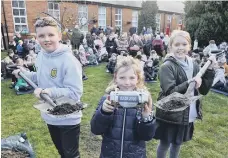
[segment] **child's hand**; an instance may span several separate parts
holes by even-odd
[[[103,104],[102,107],[102,109],[103,111],[113,113],[113,112],[115,108],[115,107],[111,105],[111,101],[110,101],[107,99],[106,99]]]
[[[104,91],[108,94],[112,91],[118,90],[116,91],[120,90],[117,88],[117,85],[112,85],[114,86],[110,86]]]
[[[191,79],[189,83],[192,81],[196,82],[196,84],[195,88],[197,89],[201,86],[202,82],[202,78],[198,76],[195,76],[195,77]]]
[[[14,74],[16,78],[22,78],[19,76],[19,72],[23,72],[22,73],[26,72],[25,68],[21,66],[17,66],[18,69],[17,69],[12,72],[13,76]]]
[[[34,95],[38,98],[40,98],[40,93],[44,93],[49,95],[49,97],[51,93],[49,89],[44,89],[44,90],[41,88],[36,88],[34,91]]]
[[[144,106],[142,113],[142,117],[145,118],[149,116],[151,114],[152,110],[152,100],[151,95],[149,95],[149,99],[148,103],[145,103]]]

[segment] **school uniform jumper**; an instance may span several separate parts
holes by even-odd
[[[83,92],[82,77],[82,70],[81,65],[77,59],[73,55],[72,51],[65,45],[61,44],[54,52],[48,53],[45,50],[41,49],[41,51],[38,55],[36,60],[35,65],[37,72],[26,72],[25,75],[30,78],[33,82],[37,83],[38,87],[44,89],[49,89],[51,93],[50,96],[52,99],[57,98],[61,96],[66,96],[74,100],[79,101],[81,96]],[[80,125],[82,114],[81,110],[77,113],[73,113],[63,117],[58,117],[58,118],[53,115],[41,112],[41,116],[47,124],[53,141],[58,151],[62,158],[72,158],[79,157],[79,153],[78,149],[79,143]]]

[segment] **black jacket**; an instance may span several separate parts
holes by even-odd
[[[159,95],[158,100],[159,100],[168,95],[173,93],[174,92],[178,92],[182,94],[184,94],[186,91],[188,87],[188,80],[184,70],[177,62],[175,58],[171,57],[168,57],[161,66],[159,73],[159,76],[161,91]],[[202,83],[199,89],[195,90],[194,94],[195,96],[200,94],[205,95],[208,93],[212,85],[215,74],[214,70],[210,70],[208,69],[202,77]],[[196,100],[196,106],[199,120],[200,119],[202,119],[201,104],[200,100]],[[194,62],[193,65],[193,76],[196,76],[199,71],[199,68],[198,64]],[[185,114],[190,114],[188,113],[187,113]]]
[[[121,152],[121,144],[123,127],[124,117],[124,109],[120,107],[114,111],[114,113],[109,114],[103,111],[101,108],[107,96],[103,96],[100,101],[91,121],[91,132],[97,135],[102,135],[103,139],[102,142],[100,158],[120,158]],[[155,133],[155,120],[146,123],[142,122],[140,124],[136,117],[137,108],[130,108],[126,110],[125,131],[123,137],[123,158],[146,158],[146,146],[145,141],[151,140]]]

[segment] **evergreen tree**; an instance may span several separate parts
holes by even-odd
[[[221,42],[226,41],[228,42],[228,2],[224,1],[186,1],[185,3],[185,7],[184,9],[186,14],[185,17],[186,29],[191,35],[193,42],[195,38],[197,38],[199,43],[199,46],[204,46],[208,45],[208,41],[212,39],[216,41],[216,44],[220,44]]]
[[[156,15],[158,11],[157,1],[143,1],[142,3],[142,7],[140,13],[139,12],[138,27],[138,33],[142,33],[141,32],[143,28],[143,27],[150,28],[150,27],[155,31],[157,26],[156,21]]]

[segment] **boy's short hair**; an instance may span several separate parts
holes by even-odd
[[[51,26],[57,28],[60,33],[61,29],[61,26],[60,25],[54,18],[50,17],[41,17],[37,19],[34,25],[35,26],[35,30],[39,27]]]

